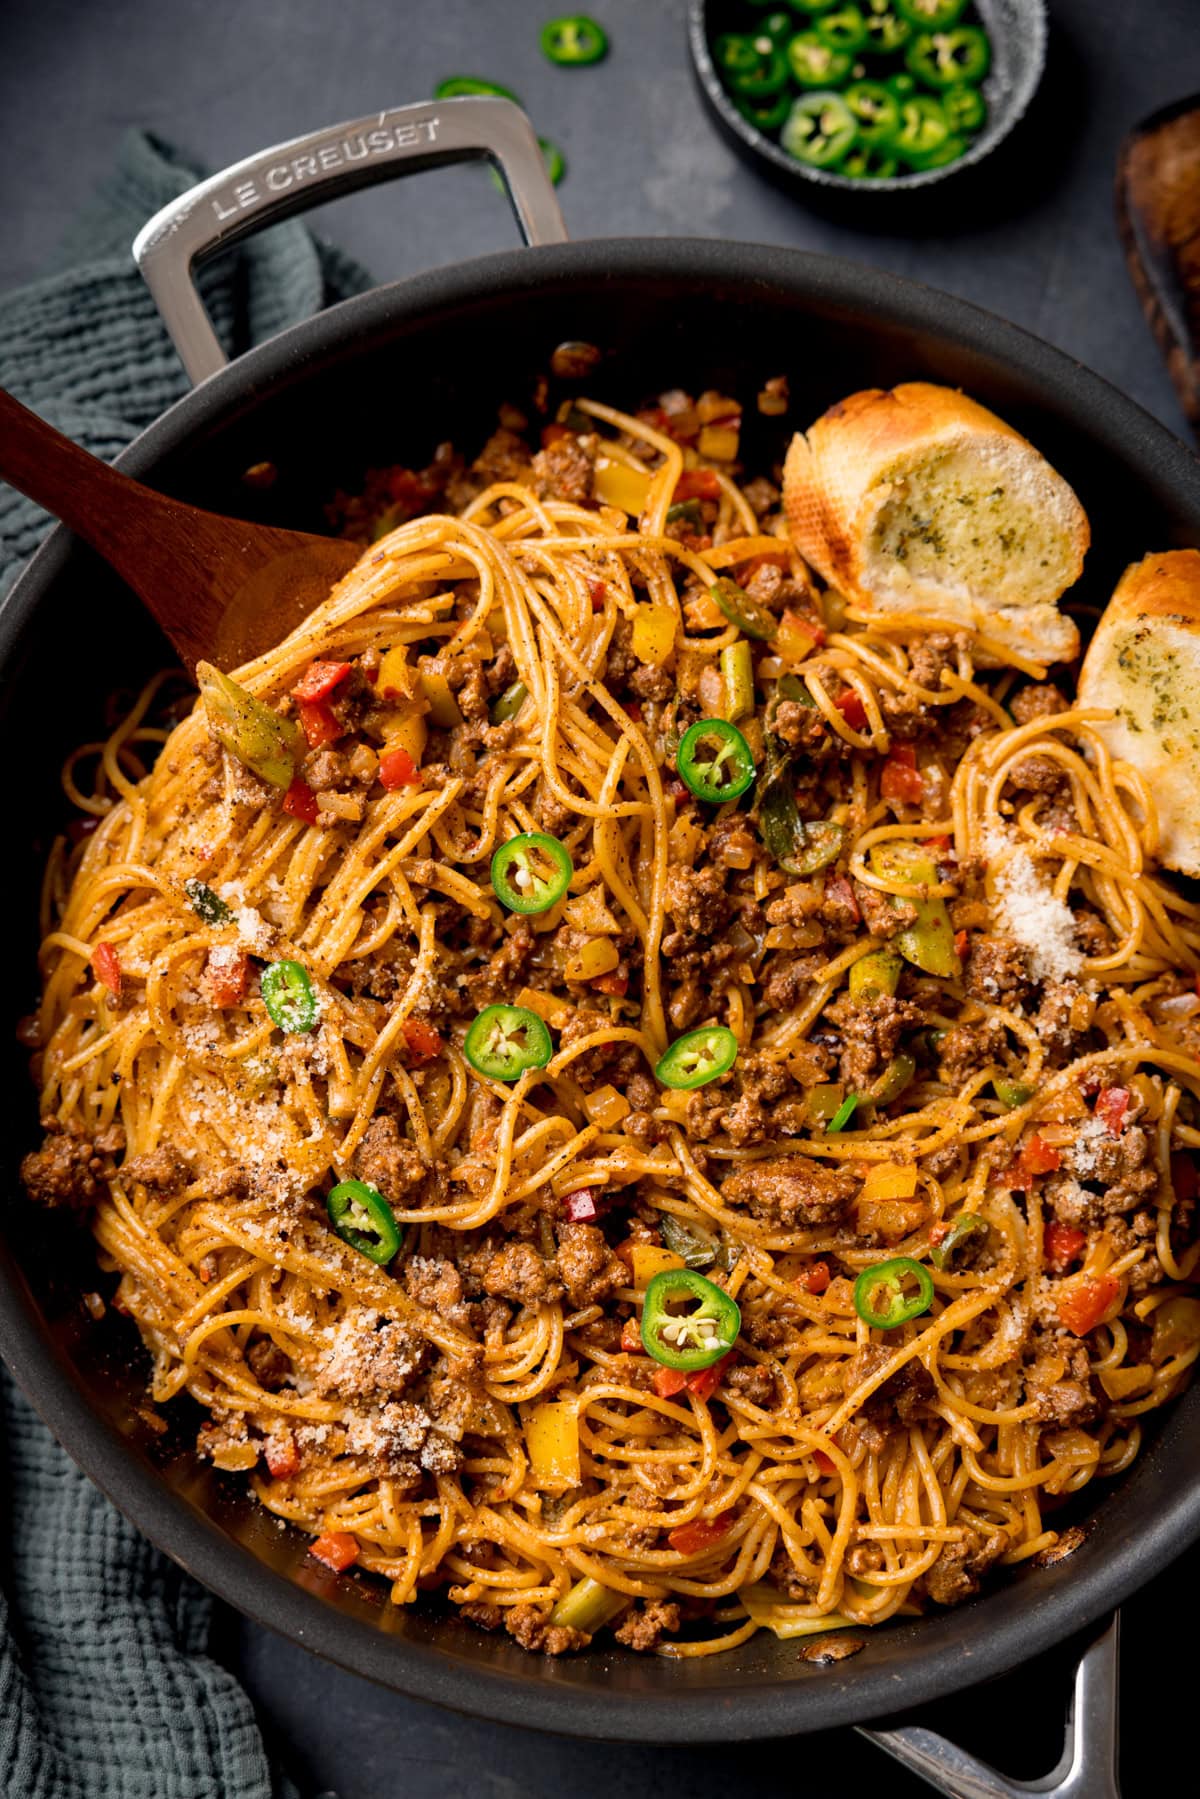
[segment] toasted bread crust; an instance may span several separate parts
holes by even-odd
[[[1089,646],[1080,675],[1078,697],[1080,706],[1109,710],[1115,715],[1094,725],[1113,758],[1128,763],[1147,777],[1155,803],[1159,834],[1157,854],[1162,864],[1193,876],[1200,875],[1200,814],[1195,803],[1200,784],[1200,550],[1189,549],[1154,553],[1125,570]]]
[[[980,616],[980,608],[951,601],[945,610],[961,612],[960,622],[988,630],[1024,653],[1068,658],[1078,650],[1078,635],[1073,624],[1052,610],[1062,590],[1079,575],[1090,537],[1086,516],[1068,486],[1019,432],[965,394],[932,383],[912,382],[887,390],[862,390],[833,405],[806,433],[794,436],[784,467],[784,504],[790,532],[803,557],[830,584],[863,606],[885,607],[895,603],[874,589],[867,569],[871,534],[888,471],[908,455],[917,460],[938,449],[976,441],[983,445],[1010,444],[1029,459],[1030,467],[1063,504],[1070,518],[1071,566],[1067,582],[1047,581],[1044,591],[1029,595],[1029,620],[1015,623],[1008,607],[1006,618]]]

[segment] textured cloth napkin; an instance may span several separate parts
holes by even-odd
[[[53,1441],[4,1370],[0,1374],[0,1795],[14,1799],[282,1799],[294,1789],[270,1768],[246,1693],[208,1653],[212,1606],[207,1595],[139,1536]],[[54,273],[0,299],[0,384],[99,456],[113,457],[188,387],[187,381],[130,257],[131,238],[150,215],[198,178],[166,147],[141,133],[126,140],[113,173],[64,241]],[[261,234],[202,278],[204,295],[223,346],[230,355],[368,284],[362,271],[293,222]],[[43,512],[0,482],[0,591],[52,525]]]

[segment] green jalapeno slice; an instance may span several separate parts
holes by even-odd
[[[987,75],[991,59],[990,42],[985,32],[977,27],[967,26],[952,30],[920,34],[912,40],[905,54],[906,67],[919,80],[934,88],[944,89],[961,84],[976,84]]]
[[[900,1256],[864,1269],[855,1281],[854,1302],[857,1313],[872,1329],[889,1330],[909,1322],[928,1310],[933,1300],[934,1286],[928,1271],[913,1258]]]
[[[819,92],[807,95],[796,101],[781,133],[781,146],[799,162],[816,169],[831,168],[838,164],[855,142],[857,131],[856,123],[842,96],[832,92]]]
[[[302,1034],[309,1032],[315,1027],[318,1017],[318,1004],[308,973],[300,963],[293,960],[281,960],[268,966],[261,975],[260,990],[268,1013],[275,1025],[285,1033]]]
[[[975,133],[984,125],[987,115],[986,101],[978,89],[960,82],[944,90],[939,97],[953,132],[963,134]]]
[[[912,25],[894,10],[890,0],[869,0],[865,25],[867,40],[865,47],[868,53],[882,56],[891,55],[903,47],[912,34]]]
[[[195,878],[190,878],[184,882],[184,889],[192,908],[203,921],[210,924],[223,924],[229,922],[233,916],[231,908],[205,883]]]
[[[433,99],[440,100],[462,97],[501,97],[520,105],[518,97],[512,90],[483,78],[468,76],[453,76],[439,82],[433,92]]]
[[[724,1074],[733,1066],[738,1054],[737,1040],[733,1032],[724,1026],[709,1026],[694,1030],[674,1040],[655,1067],[655,1076],[663,1085],[676,1090],[690,1090],[706,1084]]]
[[[491,863],[491,882],[496,896],[508,910],[530,916],[547,911],[566,894],[575,869],[570,854],[557,838],[542,832],[527,832],[510,839],[496,850]]]
[[[892,0],[895,10],[912,25],[923,31],[930,31],[954,25],[966,8],[967,0]]]
[[[863,146],[889,145],[900,124],[900,105],[898,99],[879,81],[864,80],[853,84],[845,91],[844,100],[856,123],[858,141],[850,155]]]
[[[989,1228],[987,1222],[979,1216],[970,1212],[961,1212],[953,1221],[945,1237],[930,1250],[931,1259],[940,1272],[949,1269],[959,1249],[972,1238],[987,1234]]]
[[[553,1055],[553,1044],[545,1021],[536,1013],[524,1007],[496,1004],[482,1010],[468,1029],[464,1042],[464,1054],[471,1067],[486,1078],[509,1082],[516,1081],[528,1070],[544,1067]]]
[[[915,94],[900,102],[900,124],[892,140],[892,147],[901,158],[912,167],[927,167],[927,159],[939,150],[951,134],[947,117],[939,102],[930,96]]]
[[[815,30],[794,36],[787,45],[786,54],[792,75],[797,84],[804,88],[826,90],[841,84],[849,74],[852,66],[852,56],[850,52],[837,49],[822,39]]]
[[[792,95],[785,91],[760,101],[751,101],[740,95],[734,97],[734,103],[741,116],[758,131],[771,134],[779,130],[786,120],[792,104]]]
[[[851,53],[863,47],[867,41],[866,21],[858,5],[852,3],[838,6],[836,10],[824,14],[818,19],[816,30],[819,37],[834,49]]]
[[[739,798],[752,784],[755,777],[755,763],[749,746],[740,731],[724,719],[704,719],[694,724],[685,732],[676,752],[676,766],[680,777],[694,796],[711,803],[720,804]]]
[[[993,1078],[992,1084],[997,1097],[1008,1109],[1012,1110],[1027,1103],[1033,1097],[1036,1090],[1034,1085],[1000,1076]]]
[[[778,7],[757,23],[756,34],[768,37],[776,44],[782,45],[794,34],[796,22],[794,13]],[[758,4],[771,4],[771,0],[757,0]]]
[[[520,712],[528,695],[528,689],[523,682],[518,681],[506,688],[494,701],[491,708],[491,719],[493,723],[499,723],[514,719]]]
[[[747,635],[761,641],[768,641],[777,634],[778,622],[774,615],[752,598],[738,583],[727,577],[721,577],[709,590],[710,596],[727,619]]]
[[[590,66],[603,59],[609,48],[607,34],[595,20],[585,15],[571,15],[549,21],[541,30],[539,40],[544,55],[557,66]]]
[[[400,1247],[401,1233],[389,1204],[374,1186],[356,1179],[349,1179],[336,1185],[327,1196],[327,1211],[335,1232],[355,1250],[382,1267],[391,1261]]]
[[[641,1322],[641,1339],[647,1353],[666,1367],[692,1373],[711,1366],[734,1348],[741,1325],[740,1308],[724,1290],[693,1269],[666,1270],[653,1278],[646,1289]]]

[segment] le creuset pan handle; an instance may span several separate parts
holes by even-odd
[[[1076,1669],[1062,1757],[1050,1774],[1031,1782],[1011,1780],[936,1733],[916,1726],[885,1730],[860,1728],[860,1733],[950,1799],[1031,1799],[1035,1795],[1049,1795],[1053,1799],[1120,1799],[1118,1780],[1118,1720],[1119,1612],[1109,1621],[1085,1651]]]
[[[564,222],[530,122],[520,107],[502,98],[466,97],[397,107],[294,139],[248,158],[187,191],[156,214],[136,237],[132,251],[191,381],[198,383],[222,368],[226,361],[193,281],[195,265],[240,238],[318,204],[386,180],[463,161],[488,158],[501,174],[525,243],[533,245],[566,241]]]

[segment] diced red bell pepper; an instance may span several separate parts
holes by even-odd
[[[966,958],[969,947],[969,932],[965,929],[960,929],[954,933],[954,950],[960,961]]]
[[[114,947],[105,941],[96,946],[91,958],[92,966],[97,978],[114,996],[120,997],[122,983],[122,972],[119,957]]]
[[[613,996],[622,997],[627,994],[629,985],[629,977],[612,971],[593,979],[590,985],[598,992]]]
[[[407,1018],[401,1027],[407,1050],[412,1058],[419,1062],[432,1060],[440,1054],[443,1046],[439,1033],[425,1020],[415,1017]]]
[[[607,596],[607,583],[600,579],[594,578],[588,580],[587,584],[593,612],[598,612],[602,610]]]
[[[282,810],[289,815],[296,818],[309,825],[314,825],[318,822],[320,815],[315,794],[302,778],[296,777],[292,782],[282,802]]]
[[[309,748],[314,750],[324,747],[344,735],[344,728],[327,704],[320,702],[297,701],[297,708],[299,721]]]
[[[828,1264],[821,1258],[811,1264],[795,1278],[794,1284],[813,1295],[819,1295],[827,1290],[832,1280]]]
[[[633,722],[642,723],[644,715],[643,709],[640,703],[636,701],[626,703],[625,710],[627,715]]]
[[[552,422],[543,427],[540,436],[542,449],[548,449],[554,444],[572,435],[567,426],[558,422]]]
[[[711,1520],[696,1519],[680,1526],[668,1533],[668,1541],[673,1550],[684,1556],[692,1556],[710,1547],[727,1535],[734,1520],[734,1512],[730,1510]]]
[[[1054,1219],[1046,1227],[1044,1238],[1044,1250],[1047,1267],[1054,1273],[1064,1273],[1071,1263],[1077,1259],[1087,1243],[1086,1233]]]
[[[630,1317],[623,1325],[620,1342],[620,1348],[624,1353],[641,1354],[646,1353],[642,1340],[639,1320],[635,1317]]]
[[[1200,1184],[1194,1159],[1191,1155],[1184,1152],[1174,1152],[1170,1158],[1170,1168],[1172,1185],[1177,1199],[1183,1201],[1190,1201],[1195,1199],[1200,1188]]]
[[[416,471],[406,468],[394,468],[388,476],[388,489],[393,502],[416,510],[425,506],[438,497],[438,488],[435,481],[424,471]]]
[[[600,1205],[597,1190],[585,1187],[565,1196],[562,1201],[562,1214],[568,1221],[579,1223],[592,1223],[600,1216]]]
[[[687,1380],[687,1391],[702,1403],[706,1403],[712,1396],[730,1364],[736,1358],[736,1351],[732,1350],[709,1366],[690,1375]]]
[[[883,798],[887,801],[910,804],[920,804],[924,795],[924,779],[914,765],[907,765],[894,750],[892,754],[883,764],[880,789]]]
[[[836,1472],[836,1462],[823,1450],[818,1449],[813,1452],[813,1458],[819,1470],[823,1473],[828,1474]]]
[[[289,1434],[272,1439],[268,1444],[265,1457],[269,1473],[276,1478],[288,1478],[296,1474],[300,1467],[299,1453],[294,1438]]]
[[[922,841],[923,847],[931,850],[940,856],[951,850],[953,846],[953,839],[946,835],[940,835]],[[893,751],[893,755],[897,752]]]
[[[339,1572],[346,1570],[356,1562],[360,1554],[358,1542],[349,1532],[325,1532],[311,1543],[308,1554],[333,1570]]]
[[[676,484],[673,497],[674,504],[691,499],[719,500],[722,491],[717,475],[711,469],[684,469]]]
[[[1024,1146],[1014,1167],[1008,1175],[1009,1186],[1017,1190],[1027,1190],[1035,1176],[1059,1170],[1062,1160],[1059,1151],[1035,1133]]]
[[[210,949],[202,976],[203,991],[212,1005],[219,1009],[231,1008],[242,1003],[247,991],[249,976],[249,961],[248,956],[231,945],[219,944]]]
[[[1120,1136],[1125,1126],[1126,1117],[1131,1101],[1131,1092],[1127,1089],[1115,1086],[1103,1088],[1097,1097],[1095,1105],[1095,1115],[1102,1119],[1108,1132],[1114,1136]]]
[[[655,1372],[653,1379],[653,1388],[658,1397],[665,1399],[672,1398],[682,1391],[687,1383],[687,1375],[683,1371],[660,1366]]]
[[[1084,1280],[1080,1285],[1061,1295],[1057,1302],[1057,1309],[1064,1326],[1079,1338],[1087,1335],[1097,1324],[1116,1296],[1119,1289],[1119,1282],[1116,1277],[1106,1274],[1095,1278]]]
[[[314,704],[328,699],[337,687],[351,671],[351,663],[342,661],[319,660],[312,662],[291,692],[299,702]]]
[[[854,688],[848,688],[835,698],[834,704],[851,730],[861,731],[867,723],[867,716],[862,698]]]
[[[379,762],[379,779],[384,788],[390,791],[404,786],[421,785],[422,776],[408,751],[401,747],[384,750]]]
[[[852,923],[861,922],[861,910],[852,885],[847,876],[839,875],[827,876],[822,893],[826,901],[835,901],[846,908]]]

